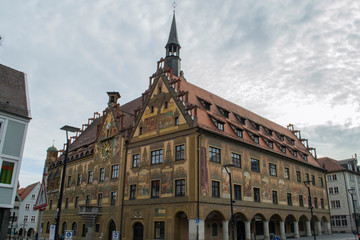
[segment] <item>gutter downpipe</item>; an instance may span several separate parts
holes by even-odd
[[[200,202],[199,203],[200,193],[200,138],[202,134],[202,130],[200,127],[200,133],[197,137],[197,146],[198,156],[197,158],[198,162],[197,181],[197,214],[197,218],[198,220],[200,216],[199,212],[199,208]],[[199,226],[197,223],[197,234],[196,239],[199,240]]]
[[[126,188],[125,183],[126,174],[127,158],[128,146],[128,142],[129,141],[125,140],[125,153],[124,166],[123,183],[122,196],[121,211],[120,226],[119,239],[121,240],[122,238],[122,234],[123,216],[124,200],[125,186]]]

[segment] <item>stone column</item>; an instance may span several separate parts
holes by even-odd
[[[251,229],[250,225],[251,223],[250,221],[246,221],[245,224],[245,240],[251,240]]]
[[[325,229],[327,230],[327,234],[330,235],[332,234],[331,230],[331,226],[330,222],[325,222]]]
[[[264,240],[268,240],[270,239],[269,230],[269,222],[267,221],[263,221],[264,235]]]
[[[293,221],[294,227],[295,238],[300,238],[299,229],[298,225],[298,221],[295,221],[294,223]]]
[[[322,232],[321,223],[322,222],[318,221],[314,224],[316,224],[317,231],[317,235],[320,236],[322,235]]]
[[[312,236],[311,230],[311,226],[310,221],[306,221],[306,229],[307,235],[308,237]]]
[[[285,226],[283,221],[280,221],[280,236],[281,240],[285,240],[286,239]]]
[[[222,221],[223,239],[222,237],[223,240],[228,240],[229,238],[229,229],[228,225],[229,221]]]
[[[196,219],[189,219],[189,239],[197,239],[197,231],[199,234],[199,240],[205,240],[205,229],[204,220],[199,220],[199,223],[196,223]]]

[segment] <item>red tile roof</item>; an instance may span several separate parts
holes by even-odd
[[[338,161],[327,157],[322,157],[324,158],[318,158],[318,162],[329,172],[333,172],[342,171],[348,170],[347,169],[340,165]]]
[[[40,184],[40,182],[35,182],[37,183],[34,183],[24,188],[19,189],[18,191],[19,197],[20,195],[21,200],[24,200],[29,194],[36,186],[38,184]]]

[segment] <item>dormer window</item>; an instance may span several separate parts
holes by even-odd
[[[249,132],[248,133],[255,143],[259,144],[259,136],[253,134]]]
[[[273,149],[273,142],[269,141],[267,144],[269,148]]]
[[[296,142],[292,139],[288,137],[287,138],[288,142],[292,145],[296,144],[294,143]]]
[[[276,132],[277,137],[282,141],[284,141],[284,135],[281,134]]]
[[[263,127],[268,135],[271,136],[272,136],[273,131],[265,127]]]
[[[229,118],[229,114],[230,112],[218,106],[218,108],[221,113],[224,117]]]
[[[351,163],[348,163],[347,165],[349,170],[353,170],[353,167]]]
[[[252,121],[250,121],[250,122],[254,129],[259,131],[260,129],[260,125]]]
[[[308,159],[307,155],[304,155],[304,160],[308,161]]]
[[[237,136],[241,138],[243,138],[243,130],[236,127],[231,124],[230,125],[236,135]]]
[[[286,147],[284,146],[279,146],[280,150],[284,153],[286,153]]]
[[[237,120],[243,125],[245,125],[246,119],[236,114],[234,114]]]
[[[224,123],[212,117],[211,118],[211,119],[217,128],[218,130],[223,131],[224,131]]]
[[[201,103],[206,110],[210,110],[211,105],[212,104],[202,99],[198,98]]]

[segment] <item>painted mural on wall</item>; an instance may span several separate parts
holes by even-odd
[[[280,195],[280,199],[286,199],[286,196],[285,183],[283,179],[279,179],[278,182],[278,187]]]
[[[157,129],[157,116],[151,116],[153,117],[145,118],[144,120],[143,131],[144,133],[147,132],[153,131]]]
[[[173,112],[171,111],[167,111],[169,112],[162,113],[159,115],[158,124],[159,129],[167,128],[173,126],[174,124]]]
[[[139,172],[139,179],[138,177],[139,187],[138,196],[148,196],[150,191],[149,190],[150,181],[149,170],[145,169],[144,169]]]
[[[201,191],[204,196],[209,194],[209,188],[208,171],[206,153],[206,149],[205,147],[201,147]]]
[[[266,176],[265,175],[262,179],[263,187],[262,186],[263,190],[262,193],[263,200],[267,200],[270,201],[271,199],[271,192],[270,192],[272,187],[270,186],[270,182],[268,177]]]
[[[170,194],[172,193],[173,183],[172,185],[173,179],[173,174],[172,168],[166,168],[168,169],[163,169],[162,172],[161,182],[162,184],[161,194]]]
[[[224,167],[222,170],[222,178],[223,182],[222,187],[222,194],[223,192],[222,197],[225,198],[230,198],[230,187],[229,176]]]
[[[252,196],[251,185],[251,174],[248,172],[244,172],[244,196],[246,197],[250,197]]]

